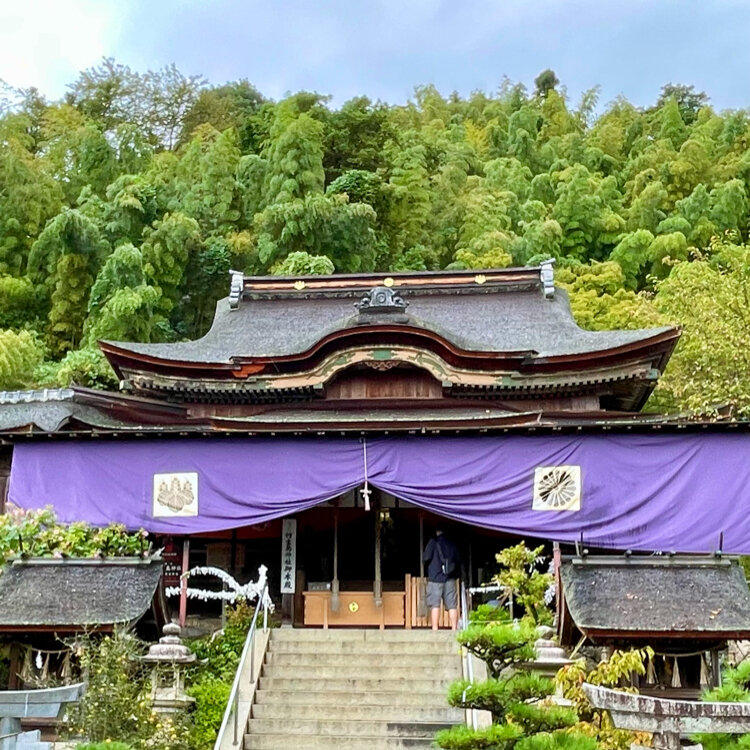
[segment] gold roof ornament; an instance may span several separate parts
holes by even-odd
[[[306,285],[305,281],[301,280],[297,280],[293,285],[294,289],[299,291],[305,289]]]
[[[486,275],[482,274],[477,274],[474,278],[475,283],[479,284],[480,285],[484,284],[487,280],[487,279]]]
[[[383,282],[384,287],[391,287],[393,286],[395,282],[393,278],[391,277],[386,277]]]

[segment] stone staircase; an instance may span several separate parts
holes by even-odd
[[[273,630],[256,692],[244,745],[246,750],[329,750],[397,750],[401,748],[430,748],[436,731],[464,721],[464,711],[449,707],[446,701],[446,689],[450,682],[461,677],[461,656],[453,633],[449,631],[407,630],[319,630],[290,628]]]

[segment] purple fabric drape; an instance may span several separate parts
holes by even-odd
[[[23,508],[39,508],[51,504],[62,521],[84,520],[94,524],[121,523],[132,529],[142,527],[156,533],[186,534],[221,530],[260,523],[307,509],[349,490],[363,481],[364,471],[361,445],[355,441],[207,440],[185,441],[163,441],[44,443],[21,444],[14,447],[8,500]],[[153,474],[192,472],[198,473],[198,515],[193,517],[154,518],[153,513]]]
[[[385,437],[367,439],[367,478],[371,484],[426,509],[460,521],[515,534],[572,543],[582,537],[588,545],[622,549],[709,552],[717,548],[722,531],[726,552],[750,554],[750,434],[627,435],[439,437]],[[14,450],[9,498],[25,509],[52,504],[63,521],[85,520],[98,525],[113,521],[162,533],[199,533],[255,524],[307,509],[361,484],[365,477],[364,445],[356,439],[240,438],[118,442],[17,443]],[[562,465],[581,466],[581,502],[579,511],[532,510],[534,469]],[[198,477],[199,514],[193,517],[158,518],[153,515],[153,474],[195,471]]]

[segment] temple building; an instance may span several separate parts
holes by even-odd
[[[585,332],[574,321],[566,293],[555,286],[551,263],[534,268],[306,277],[248,277],[233,272],[228,297],[218,302],[212,328],[197,341],[143,344],[103,341],[101,347],[121,381],[119,393],[78,388],[0,393],[0,480],[10,502],[25,508],[53,505],[62,520],[115,521],[159,535],[180,565],[212,564],[246,580],[263,563],[286,616],[298,625],[426,626],[420,599],[421,549],[436,526],[453,536],[462,552],[466,581],[474,585],[491,575],[497,549],[518,538],[603,550],[713,553],[721,545],[726,553],[750,553],[749,470],[743,457],[750,440],[742,425],[641,414],[679,339],[677,328]]]

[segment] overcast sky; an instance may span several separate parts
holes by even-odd
[[[214,84],[245,77],[266,95],[276,99],[301,88],[333,95],[335,105],[361,93],[393,103],[406,102],[416,84],[434,82],[442,92],[495,91],[504,74],[531,87],[538,71],[553,67],[575,103],[583,90],[600,84],[602,103],[622,94],[639,106],[653,103],[665,82],[692,84],[708,93],[716,109],[750,107],[750,0],[123,0],[0,0],[0,78],[17,87],[36,86],[50,98],[60,97],[79,70],[95,64],[104,55],[142,71],[174,62],[185,73],[201,73]]]

